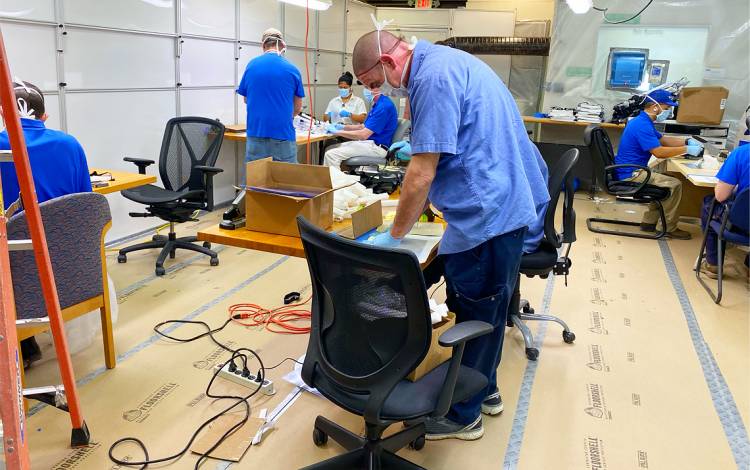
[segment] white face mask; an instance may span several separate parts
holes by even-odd
[[[405,98],[409,96],[407,88],[403,84],[407,68],[406,64],[404,64],[398,87],[394,87],[389,83],[384,65],[381,60],[381,66],[384,76],[384,80],[382,85],[380,85],[380,94],[387,96],[401,98]],[[371,17],[376,27],[377,35],[378,52],[379,61],[382,56],[381,42],[380,33],[383,28],[392,21],[385,20],[382,22],[378,22],[372,14]],[[418,40],[416,37],[412,36],[409,48],[411,52],[414,49]]]

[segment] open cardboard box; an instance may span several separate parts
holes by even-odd
[[[723,117],[729,92],[726,88],[719,86],[711,86],[709,87],[686,87],[681,90],[679,98],[679,107],[677,111],[677,122],[684,123],[721,124]]]
[[[329,167],[275,162],[270,158],[255,161],[247,163],[246,194],[245,200],[246,208],[246,229],[290,236],[299,236],[296,217],[302,215],[313,224],[325,230],[333,224],[333,190]],[[288,194],[279,194],[266,191],[280,191]],[[293,194],[308,193],[307,197]]]
[[[453,348],[440,346],[438,341],[440,336],[446,331],[455,325],[456,318],[454,313],[449,312],[448,317],[439,323],[433,325],[432,336],[430,347],[424,359],[406,378],[411,381],[416,381],[452,357]]]

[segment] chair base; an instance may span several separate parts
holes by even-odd
[[[372,428],[374,434],[368,438],[364,438],[355,434],[322,416],[317,416],[313,436],[314,443],[319,446],[325,445],[329,437],[341,445],[347,452],[327,460],[305,467],[300,470],[384,470],[388,469],[405,470],[425,470],[424,468],[394,454],[400,449],[410,445],[417,450],[421,449],[424,444],[425,427],[423,422],[418,422],[382,440],[381,435],[387,426]]]
[[[539,351],[534,345],[534,338],[529,328],[524,321],[548,321],[558,323],[563,329],[562,335],[564,343],[571,344],[575,341],[575,335],[569,328],[565,321],[555,316],[535,314],[533,309],[527,300],[520,298],[520,292],[517,287],[513,300],[518,299],[516,308],[510,313],[508,323],[513,326],[517,327],[523,336],[525,347],[525,354],[529,360],[536,361],[539,355]]]
[[[707,231],[711,229],[707,226],[704,230],[704,234],[698,258],[694,267],[695,274],[698,281],[716,304],[720,304],[722,297],[724,258],[722,238],[717,236],[717,256],[718,260],[717,271],[718,276],[717,283],[717,291],[716,295],[708,284],[706,280],[701,277],[701,264],[705,258],[707,239]]]
[[[624,232],[602,228],[597,228],[593,227],[593,223],[597,223],[614,225],[633,226],[640,227],[641,223],[639,222],[626,221],[602,218],[590,218],[586,221],[588,229],[592,232],[638,238],[649,239],[660,239],[666,235],[666,220],[663,207],[660,201],[655,201],[658,207],[659,217],[661,224],[661,230],[651,234]],[[630,201],[622,201],[626,202]]]
[[[219,263],[218,254],[210,249],[210,243],[204,242],[202,246],[195,244],[197,237],[193,236],[181,237],[177,237],[175,231],[173,222],[170,226],[170,231],[167,236],[161,235],[154,235],[151,241],[137,244],[119,250],[118,257],[118,262],[123,263],[127,262],[127,253],[150,249],[160,248],[162,249],[156,261],[155,272],[156,276],[161,276],[165,274],[164,263],[168,255],[171,260],[175,258],[177,249],[184,249],[204,254],[210,257],[210,266],[217,266]]]

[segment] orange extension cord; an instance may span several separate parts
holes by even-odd
[[[230,305],[228,315],[233,322],[243,326],[252,327],[262,326],[271,332],[285,334],[306,334],[310,332],[310,326],[298,326],[298,322],[309,322],[311,318],[311,313],[309,309],[302,309],[296,308],[310,303],[311,296],[299,303],[280,306],[272,309],[267,309],[256,304],[248,303]]]

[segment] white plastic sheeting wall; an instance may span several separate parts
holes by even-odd
[[[628,24],[621,27],[632,31],[642,26],[642,31],[668,31],[672,28],[696,27],[708,32],[704,52],[698,47],[693,47],[694,61],[703,68],[703,74],[692,81],[689,86],[725,86],[730,92],[724,119],[733,122],[732,135],[736,132],[736,123],[750,102],[750,83],[748,79],[750,55],[748,47],[750,43],[750,3],[745,0],[685,0],[677,2],[656,0],[640,17],[638,24]],[[558,0],[553,30],[552,44],[547,72],[547,90],[544,96],[544,110],[552,106],[575,106],[579,101],[592,100],[602,104],[610,117],[613,105],[629,97],[628,92],[602,91],[600,81],[602,62],[596,63],[597,44],[602,28],[615,28],[605,24],[600,13],[593,10],[584,15],[576,15],[568,8],[563,0]],[[653,41],[649,41],[652,48],[682,47],[682,44],[663,44],[668,38],[663,35],[653,35]],[[618,2],[610,9],[619,13],[637,12],[635,6],[625,2]],[[674,81],[681,78],[669,70],[668,81]],[[660,55],[658,59],[671,59]]]

